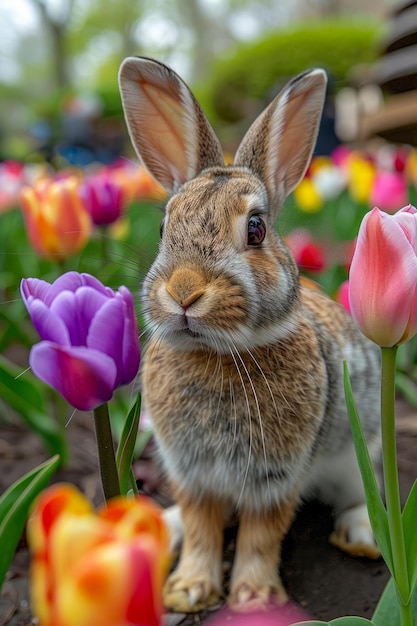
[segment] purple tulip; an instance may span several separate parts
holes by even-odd
[[[91,275],[69,272],[59,277],[53,284],[34,278],[22,279],[21,294],[34,325],[42,340],[32,347],[29,360],[32,370],[36,376],[54,388],[74,407],[81,410],[90,410],[111,399],[115,389],[132,381],[137,374],[140,358],[138,334],[132,295],[123,285],[117,292],[103,285]]]

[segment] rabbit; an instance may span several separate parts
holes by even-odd
[[[245,610],[288,601],[279,573],[281,544],[303,499],[314,495],[333,505],[336,522],[331,541],[351,554],[379,556],[370,525],[346,409],[343,382],[343,359],[347,360],[353,388],[373,461],[380,453],[379,412],[379,349],[364,337],[342,307],[322,293],[301,285],[295,260],[273,226],[284,201],[306,173],[318,133],[326,86],[326,74],[320,69],[309,70],[292,79],[253,123],[238,147],[233,164],[225,166],[221,144],[189,88],[174,71],[156,60],[130,57],[121,62],[119,82],[128,133],[142,163],[170,195],[162,222],[159,250],[142,286],[143,313],[149,334],[141,371],[144,403],[153,421],[160,455],[177,503],[165,516],[177,538],[184,535],[178,566],[164,584],[164,605],[172,611],[193,612],[218,603],[222,595],[222,545],[224,528],[233,514],[238,516],[239,526],[228,600],[231,606]]]

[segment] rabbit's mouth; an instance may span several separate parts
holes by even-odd
[[[190,327],[187,327],[180,331],[189,337],[197,339],[200,339],[202,336],[202,334],[189,328]]]

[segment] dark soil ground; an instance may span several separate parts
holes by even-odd
[[[349,557],[327,542],[332,528],[331,512],[317,501],[305,505],[299,512],[283,546],[282,565],[282,578],[291,598],[312,618],[328,620],[344,615],[371,616],[380,595],[388,579],[388,572],[382,560],[376,561]],[[69,481],[79,486],[90,499],[97,503],[102,501],[101,489],[98,477],[93,423],[89,414],[76,414],[68,428],[72,456],[68,468],[58,472],[53,481]],[[48,458],[38,437],[20,425],[11,426],[0,423],[0,493],[21,476]],[[29,557],[24,538],[22,538],[6,580],[0,600],[0,626],[27,626],[35,623],[31,614],[28,592],[28,573]],[[417,412],[398,400],[398,450],[401,491],[403,500],[417,476]],[[167,626],[188,626],[204,623],[211,614],[206,612],[198,615],[167,615],[166,620]],[[228,529],[225,536],[225,572],[231,569],[236,529]],[[150,467],[149,463],[136,468],[138,474],[148,473]]]

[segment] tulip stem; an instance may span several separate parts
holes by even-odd
[[[386,504],[392,551],[394,577],[400,608],[402,626],[412,626],[412,619],[411,606],[409,601],[410,591],[410,585],[408,577],[407,560],[402,523],[397,458],[395,423],[395,375],[397,346],[387,348],[381,347],[382,357],[381,384],[381,415],[383,468]]]
[[[107,403],[103,403],[94,410],[94,417],[101,478],[104,494],[106,501],[121,494],[120,487],[115,457],[113,440],[110,422],[109,412]]]

